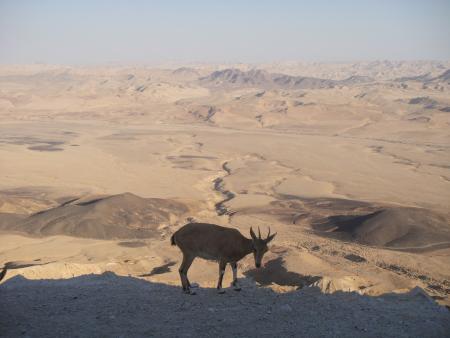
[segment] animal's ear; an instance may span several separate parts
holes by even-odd
[[[257,238],[254,232],[253,231],[252,226],[250,229],[250,234],[253,240],[256,240]]]
[[[275,233],[273,234],[268,236],[266,240],[265,241],[267,245],[270,241],[272,241],[274,237],[275,237],[277,233]]]

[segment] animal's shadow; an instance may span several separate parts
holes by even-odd
[[[319,276],[303,275],[298,273],[287,270],[283,264],[283,258],[281,257],[268,261],[263,268],[259,269],[253,269],[243,273],[244,275],[251,278],[257,282],[262,285],[269,285],[274,283],[283,286],[293,286],[299,289],[312,284],[322,278]]]

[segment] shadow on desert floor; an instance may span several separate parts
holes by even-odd
[[[265,264],[264,269],[253,269],[248,271],[244,273],[245,276],[250,277],[257,282],[262,285],[266,286],[274,283],[278,285],[285,286],[293,286],[299,289],[308,286],[321,279],[320,276],[303,275],[298,273],[287,270],[283,264],[283,257],[279,257],[269,261]]]
[[[269,288],[258,287],[250,277],[242,279],[243,290],[239,293],[227,288],[227,294],[218,295],[214,289],[200,288],[195,297],[183,294],[180,287],[151,282],[139,278],[119,276],[109,272],[99,275],[85,275],[68,279],[42,280],[30,280],[18,275],[0,284],[0,336],[9,337],[24,335],[29,337],[48,336],[127,336],[235,336],[321,336],[381,336],[386,337],[413,336],[442,337],[450,332],[450,312],[419,292],[412,292],[404,294],[388,294],[378,297],[363,296],[356,293],[336,292],[332,294],[323,294],[318,288],[310,287],[287,293],[276,293]]]

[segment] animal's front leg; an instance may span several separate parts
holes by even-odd
[[[233,276],[233,278],[232,285],[235,291],[241,291],[241,287],[238,285],[237,274],[237,262],[234,262],[230,264],[232,268]]]
[[[220,261],[219,264],[219,278],[217,288],[219,294],[221,294],[225,293],[225,290],[222,289],[222,282],[225,271],[226,265],[227,263],[223,261]]]

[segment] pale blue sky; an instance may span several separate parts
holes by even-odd
[[[450,60],[450,0],[423,0],[295,1],[169,1],[100,1],[90,0],[44,1],[0,0],[0,63],[32,63],[37,62],[67,64],[135,63],[184,62],[262,62],[290,60],[344,61],[385,59],[435,59]]]

